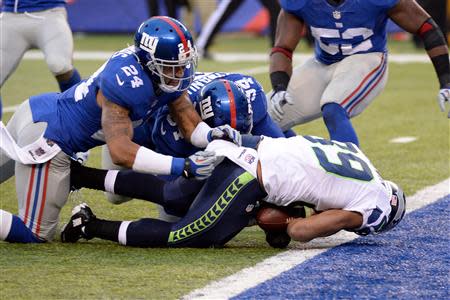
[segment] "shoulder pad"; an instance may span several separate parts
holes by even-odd
[[[280,0],[280,6],[285,10],[289,12],[292,11],[296,11],[301,9],[310,1],[308,0]]]
[[[397,5],[400,0],[367,0],[370,4],[376,7],[387,9],[389,9]]]

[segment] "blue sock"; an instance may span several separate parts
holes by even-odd
[[[70,79],[66,81],[58,81],[59,87],[61,91],[62,92],[63,92],[81,81],[81,78],[79,72],[74,67],[72,75]]]
[[[286,138],[292,137],[298,135],[291,129],[289,129],[283,132],[283,134],[284,134]]]
[[[14,215],[12,215],[12,220],[10,230],[5,240],[6,241],[13,243],[39,243],[43,242],[43,241],[37,238],[28,227],[26,227],[22,220],[18,217]]]
[[[345,109],[336,103],[327,103],[322,108],[323,119],[329,132],[330,139],[342,142],[349,142],[353,143],[358,146],[359,146],[358,138]]]

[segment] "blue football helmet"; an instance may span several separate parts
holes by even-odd
[[[139,58],[141,64],[149,70],[152,80],[157,83],[161,90],[168,93],[186,90],[194,79],[198,58],[197,52],[191,34],[185,26],[177,20],[166,16],[157,16],[149,19],[141,24],[135,34],[134,38],[136,53]]]
[[[406,210],[406,198],[404,193],[402,189],[398,185],[391,181],[385,180],[382,182],[388,191],[390,198],[391,211],[389,215],[388,220],[385,226],[383,226],[379,232],[387,231],[395,227],[403,218],[405,214]]]
[[[203,120],[211,127],[215,127],[227,124],[241,133],[246,134],[251,132],[253,124],[253,113],[250,102],[241,88],[237,86],[234,82],[227,80],[219,79],[221,80],[215,80],[203,87],[200,93],[200,99],[198,104],[196,107]]]

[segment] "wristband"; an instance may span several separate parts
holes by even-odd
[[[173,157],[157,153],[145,147],[142,146],[138,149],[132,168],[135,172],[148,173],[159,175],[170,175],[172,170]]]
[[[293,51],[290,50],[286,48],[280,47],[273,47],[271,51],[270,56],[276,53],[280,53],[287,57],[288,59],[292,60]]]
[[[191,144],[199,148],[204,148],[208,145],[209,141],[208,138],[210,130],[211,132],[211,127],[207,124],[204,122],[200,122],[195,128],[191,135],[190,140]]]
[[[185,160],[186,159],[182,158],[173,157],[171,171],[171,175],[175,175],[179,176],[184,174],[183,173],[185,165]]]
[[[270,78],[273,89],[276,92],[280,91],[284,91],[286,90],[290,80],[290,77],[287,72],[281,71],[275,71],[270,74]]]

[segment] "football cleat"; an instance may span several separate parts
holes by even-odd
[[[63,226],[61,233],[61,241],[64,243],[73,243],[77,242],[81,238],[88,240],[93,238],[89,236],[84,232],[85,225],[92,221],[96,219],[96,217],[90,208],[86,203],[82,203],[82,204],[75,206],[72,211],[72,215],[68,223]]]

